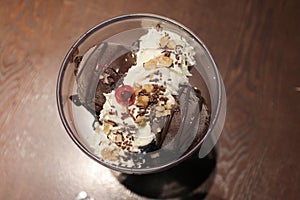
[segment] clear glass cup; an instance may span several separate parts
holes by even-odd
[[[94,160],[111,169],[130,174],[143,174],[152,173],[164,170],[176,165],[198,152],[200,158],[205,157],[214,147],[222,131],[225,119],[226,111],[226,96],[223,82],[214,60],[202,41],[186,27],[170,19],[160,16],[148,14],[132,14],[123,16],[116,17],[101,23],[92,28],[85,33],[76,41],[67,54],[62,64],[59,74],[57,84],[57,103],[60,116],[63,124],[68,134],[80,149]],[[87,97],[94,93],[97,82],[93,81],[93,76],[87,75],[84,79],[77,78],[84,73],[88,73],[78,67],[83,55],[87,53],[91,48],[102,43],[117,45],[119,54],[129,51],[136,51],[138,48],[137,40],[146,33],[148,29],[155,27],[170,31],[179,35],[183,38],[194,48],[196,64],[193,68],[192,75],[189,81],[193,87],[201,88],[201,94],[204,98],[208,107],[210,114],[210,121],[206,132],[202,134],[200,133],[190,140],[188,148],[183,151],[174,153],[173,157],[167,159],[168,154],[165,155],[158,150],[153,152],[141,154],[136,156],[155,157],[157,152],[161,154],[158,162],[140,167],[126,167],[113,164],[107,162],[96,153],[93,147],[94,143],[93,117],[91,113],[86,111],[82,106],[76,106],[76,99],[70,99],[74,94],[79,93],[85,97]],[[118,53],[110,54],[106,52],[107,56],[101,59],[115,59]],[[188,132],[198,131],[198,128],[188,127]],[[148,162],[147,158],[142,158]]]

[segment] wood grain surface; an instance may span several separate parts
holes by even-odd
[[[151,185],[156,176],[128,177],[112,172],[89,158],[79,150],[66,133],[59,118],[56,105],[55,88],[60,65],[66,53],[79,36],[94,25],[117,15],[132,13],[154,13],[174,19],[188,27],[203,40],[215,59],[225,83],[228,105],[228,111],[224,129],[216,149],[215,164],[214,170],[206,170],[199,165],[190,172],[189,177],[197,182],[198,171],[212,174],[198,183],[200,193],[196,194],[194,185],[192,190],[172,197],[179,199],[263,199],[300,199],[300,117],[300,22],[300,0],[252,0],[246,1],[234,0],[146,1],[102,0],[97,1],[55,0],[50,1],[36,0],[0,0],[0,161],[0,199],[73,199],[78,192],[85,191],[96,199],[133,199],[166,198],[166,195],[138,191],[136,185],[147,183]],[[159,177],[171,178],[170,171]]]

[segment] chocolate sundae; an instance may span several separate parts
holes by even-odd
[[[134,168],[150,167],[166,163],[178,158],[195,145],[203,136],[207,130],[209,122],[209,112],[205,101],[199,89],[190,84],[189,79],[192,75],[193,68],[196,64],[193,47],[182,37],[176,33],[164,29],[159,25],[150,29],[136,41],[134,48],[108,42],[104,42],[91,48],[78,62],[78,71],[76,75],[77,89],[77,94],[71,98],[78,105],[83,105],[96,120],[89,122],[94,129],[93,133],[95,142],[92,147],[96,155],[105,162],[118,166]]]

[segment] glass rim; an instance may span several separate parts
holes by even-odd
[[[94,26],[81,35],[72,46],[64,58],[60,68],[57,80],[56,91],[56,101],[60,117],[64,127],[70,137],[81,150],[90,157],[96,161],[100,163],[106,167],[123,173],[136,174],[147,174],[162,171],[178,164],[195,153],[201,146],[203,142],[210,134],[214,128],[217,120],[220,114],[222,98],[222,81],[216,64],[213,58],[208,49],[205,45],[190,29],[178,22],[169,18],[155,14],[143,13],[137,14],[127,14],[114,17],[99,23]],[[215,79],[217,83],[217,97],[218,97],[215,115],[211,116],[211,120],[207,131],[195,147],[194,147],[186,153],[179,157],[179,158],[168,163],[160,166],[148,168],[129,168],[120,166],[112,165],[103,161],[93,153],[78,140],[72,131],[70,127],[66,118],[62,103],[63,99],[61,92],[64,79],[65,72],[71,58],[74,52],[84,41],[94,33],[103,28],[114,23],[128,20],[133,19],[139,19],[141,18],[148,18],[163,21],[170,24],[178,27],[182,30],[187,33],[203,48],[205,53],[212,65],[215,75]]]

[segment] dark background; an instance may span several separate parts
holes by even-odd
[[[34,0],[21,1],[1,0],[0,5],[0,199],[73,199],[78,192],[84,190],[96,199],[140,199],[149,198],[210,199],[300,199],[299,187],[300,183],[300,119],[300,59],[300,0],[253,0],[249,1],[233,0],[177,0],[171,1],[155,0],[124,1],[118,0],[86,1],[58,0],[54,1]],[[80,35],[96,24],[115,16],[123,14],[144,12],[162,15],[173,19],[190,28],[206,45],[212,54],[218,66],[226,87],[228,110],[225,126],[216,149],[210,156],[202,160],[192,160],[179,167],[157,175],[147,176],[128,176],[112,172],[90,159],[78,149],[68,136],[61,123],[57,111],[55,95],[55,86],[60,65],[67,51]]]

